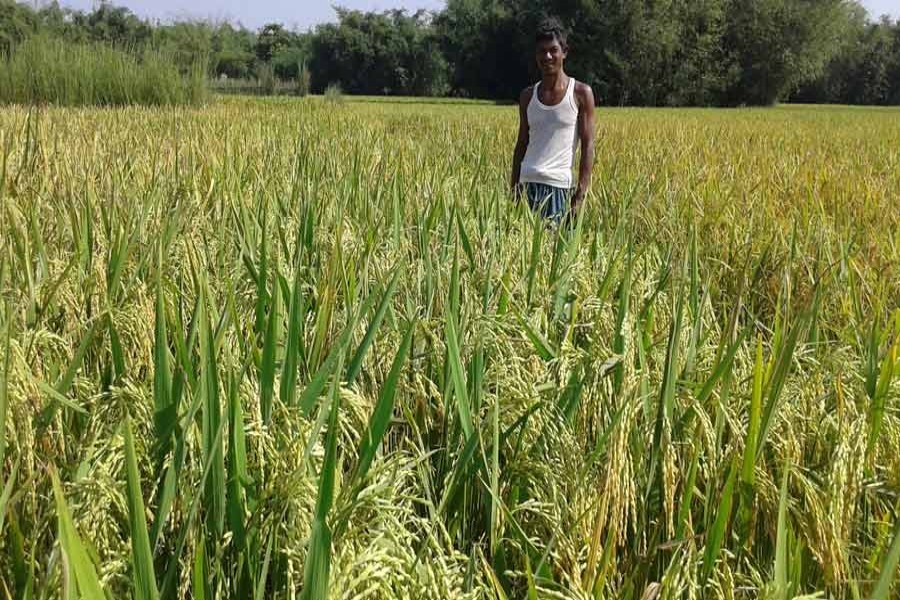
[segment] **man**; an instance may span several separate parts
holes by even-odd
[[[524,192],[532,209],[553,222],[559,223],[570,210],[573,217],[582,205],[590,184],[594,155],[594,96],[591,87],[573,79],[565,72],[564,63],[568,52],[567,35],[557,19],[545,19],[538,28],[536,38],[536,61],[541,74],[540,82],[523,90],[519,100],[520,126],[513,158],[511,185],[517,198]],[[577,186],[572,190],[572,172],[575,150],[580,140],[581,154]]]

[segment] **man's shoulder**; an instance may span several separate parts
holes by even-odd
[[[531,98],[534,89],[534,85],[529,85],[520,92],[519,99],[519,105],[527,105]]]
[[[589,95],[593,97],[593,91],[590,85],[582,81],[576,80],[575,85],[575,94],[581,96],[585,97]]]
[[[593,91],[589,84],[576,80],[575,85],[574,93],[580,104],[581,103],[586,103],[595,104],[595,99]]]

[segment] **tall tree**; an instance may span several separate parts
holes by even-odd
[[[724,92],[736,76],[736,68],[726,60],[726,53],[722,43],[727,21],[726,6],[724,0],[694,0],[693,2],[679,3],[675,15],[680,27],[679,39],[672,65],[670,85],[666,103],[670,105],[683,105],[706,106],[718,103]]]
[[[821,75],[829,61],[839,49],[842,28],[854,3],[846,0],[731,0],[724,44],[729,50],[738,74],[725,99],[728,104],[769,105],[795,91],[800,85]]]
[[[74,10],[71,14],[73,24],[84,29],[91,40],[113,44],[119,47],[132,49],[143,47],[151,38],[153,31],[149,24],[138,17],[127,8],[114,5],[106,0],[102,0],[93,11],[85,14]]]
[[[225,22],[214,29],[211,41],[212,50],[211,59],[211,72],[216,76],[224,75],[230,78],[244,78],[249,77],[256,57],[254,50],[256,46],[256,36],[250,31],[243,28],[236,28]]]
[[[12,51],[15,46],[36,30],[37,26],[37,19],[34,12],[12,0],[0,0],[0,55],[4,55]]]
[[[338,9],[339,23],[319,26],[312,40],[310,51],[310,63],[313,90],[320,91],[332,83],[338,83],[348,92],[362,94],[440,95],[446,91],[446,65],[428,21],[428,14],[421,11],[411,15],[399,10],[377,13]]]
[[[270,62],[275,54],[283,48],[290,45],[291,41],[291,34],[283,25],[276,23],[270,23],[265,25],[259,30],[256,41],[255,51],[258,59],[263,62]]]

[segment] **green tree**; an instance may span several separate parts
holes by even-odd
[[[184,72],[200,64],[205,65],[211,62],[213,33],[211,27],[203,22],[179,22],[156,29],[154,43],[157,48],[161,50]]]
[[[37,19],[34,12],[12,0],[0,0],[0,54],[6,55],[19,43],[36,30],[37,26]]]
[[[863,51],[860,63],[855,71],[851,99],[852,103],[877,105],[889,103],[896,85],[897,41],[896,29],[886,16],[880,23],[869,26],[863,39]]]
[[[448,0],[446,9],[436,17],[435,24],[444,54],[451,67],[450,84],[454,94],[467,96],[515,99],[529,74],[530,55],[523,55],[522,32],[518,30],[515,14],[504,0]]]
[[[258,59],[263,62],[270,63],[277,52],[283,48],[291,45],[291,33],[280,24],[274,23],[264,25],[259,31],[256,40],[255,52]]]
[[[736,80],[726,93],[725,101],[730,104],[770,105],[797,90],[803,83],[819,77],[830,60],[840,48],[840,35],[853,3],[845,0],[731,0],[724,44],[729,50],[737,70]]]
[[[680,31],[672,66],[671,77],[666,103],[670,105],[684,105],[705,106],[717,104],[722,95],[736,75],[736,70],[727,60],[722,40],[726,25],[726,6],[722,0],[697,0],[678,4],[676,16]]]
[[[900,105],[900,19],[894,22],[893,30],[893,56],[889,72],[890,86],[890,95],[888,100],[889,104],[896,105]]]
[[[230,78],[246,78],[250,76],[256,56],[254,50],[256,46],[256,37],[254,33],[244,28],[236,28],[225,22],[213,30],[211,42],[212,50],[210,59],[211,65],[211,73],[216,76],[225,75]]]
[[[309,49],[308,36],[294,34],[288,45],[280,46],[273,54],[271,61],[276,76],[282,79],[296,79],[299,74],[300,67],[308,61],[309,57]]]
[[[446,91],[446,65],[436,38],[428,21],[428,13],[421,11],[409,16],[405,11],[397,10],[380,13],[353,11],[337,9],[339,23],[322,25],[317,28],[310,47],[310,66],[313,90],[321,93],[330,83],[339,83],[345,92],[362,94],[440,95]]]
[[[73,25],[84,30],[90,40],[108,43],[122,48],[131,49],[142,48],[151,38],[153,31],[150,25],[136,16],[127,8],[114,5],[104,0],[90,13],[75,11],[70,12]]]
[[[862,6],[857,5],[849,11],[844,26],[838,51],[828,64],[821,75],[804,83],[790,98],[793,101],[809,103],[835,102],[846,103],[853,103],[857,94],[858,78],[857,74],[862,68],[862,64],[867,51],[865,38],[870,25],[868,13]]]

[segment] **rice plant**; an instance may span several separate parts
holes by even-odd
[[[900,482],[900,119],[897,111],[798,107],[733,111],[600,109],[595,185],[585,210],[572,228],[550,229],[510,198],[505,187],[516,111],[495,106],[227,98],[204,108],[30,109],[14,106],[0,109],[0,584],[4,597],[275,598],[890,598],[898,593]]]

